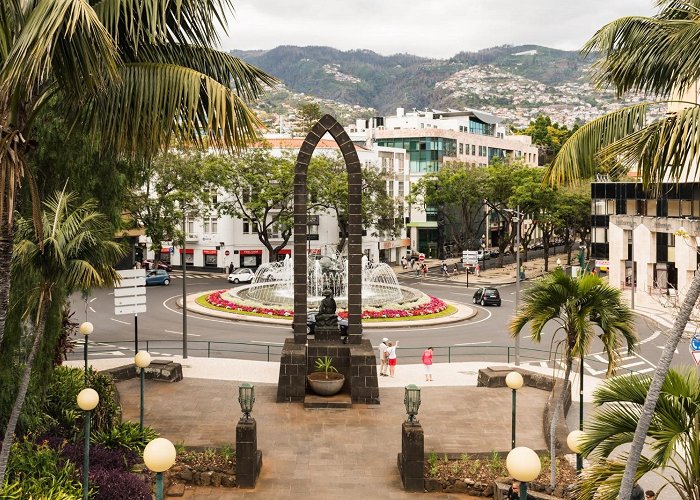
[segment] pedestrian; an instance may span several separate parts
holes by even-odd
[[[641,486],[637,483],[635,483],[631,493],[630,500],[645,500],[645,492]]]
[[[232,274],[234,270],[234,266],[233,262],[230,262],[228,268],[228,274]]]
[[[412,255],[410,259],[410,269],[413,270],[415,266],[416,261],[415,256]]]
[[[512,484],[509,488],[506,495],[506,500],[519,500],[520,496],[520,482],[516,480],[513,480]]]
[[[424,261],[422,270],[423,272],[423,276],[424,278],[427,277],[428,271],[428,267],[426,263]]]
[[[420,276],[422,269],[422,264],[419,264],[416,268],[415,273],[416,271],[416,277],[420,277]]]
[[[387,353],[388,345],[387,347],[388,338],[384,337],[378,347],[380,363],[380,376],[388,376],[387,372],[388,368]]]
[[[657,497],[656,496],[655,492],[652,490],[648,490],[645,492],[646,500],[656,500]]]
[[[402,256],[401,259],[401,265],[403,270],[406,270],[407,268],[407,261],[405,256]]]
[[[448,268],[447,264],[444,260],[441,265],[441,267],[442,275],[445,277],[449,277]]]
[[[422,362],[424,366],[424,369],[426,381],[433,381],[432,376],[432,372],[431,370],[433,362],[433,347],[429,347],[422,353]]]
[[[524,265],[522,265],[520,266],[519,277],[520,281],[526,280],[525,279],[525,270]]]
[[[455,262],[453,272],[453,277],[454,275],[458,275],[460,274],[458,264],[456,263]]]
[[[387,355],[390,377],[394,378],[395,374],[395,369],[397,362],[397,357],[396,350],[400,341],[397,340],[393,342],[388,342],[387,347]]]

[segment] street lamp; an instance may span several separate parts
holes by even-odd
[[[485,262],[486,258],[486,238],[485,234],[482,234],[481,240],[482,256],[482,270],[486,271],[486,266]]]
[[[163,500],[163,477],[162,473],[170,468],[174,464],[176,457],[176,451],[174,445],[168,440],[164,438],[156,438],[149,442],[144,449],[143,454],[144,463],[150,470],[156,473],[156,500]]]
[[[94,328],[91,322],[86,321],[82,323],[79,327],[79,331],[84,337],[84,373],[85,383],[87,386],[88,376],[88,336],[93,332]]]
[[[557,267],[560,268],[561,268],[561,259],[559,258],[557,258],[556,263]]]
[[[405,394],[404,401],[406,412],[408,416],[407,422],[418,423],[417,416],[421,401],[420,393],[421,389],[417,385],[411,384],[405,387]]]
[[[140,370],[140,429],[143,430],[144,414],[144,395],[145,373],[145,369],[149,366],[151,362],[151,358],[150,354],[146,351],[139,351],[134,358],[134,362]]]
[[[243,414],[246,421],[250,419],[250,414],[252,413],[253,405],[255,401],[254,386],[248,383],[243,383],[239,388],[239,396],[238,400]]]
[[[517,390],[523,386],[523,376],[518,372],[514,371],[509,373],[506,377],[506,384],[512,391],[512,428],[511,445],[511,449],[515,449],[516,429],[516,394]]]
[[[532,481],[538,477],[541,470],[541,463],[539,457],[532,449],[525,447],[518,447],[511,450],[508,454],[506,460],[506,467],[510,475],[516,480],[520,482],[520,500],[527,500],[527,482]]]
[[[516,267],[515,269],[516,273],[516,277],[515,310],[517,313],[519,306],[519,297],[521,276],[520,269],[520,249],[521,227],[523,215],[520,211],[520,207],[518,204],[517,209],[504,209],[504,211],[515,215],[514,222],[516,222]],[[515,335],[515,365],[520,366],[520,335]]]
[[[99,395],[93,388],[84,388],[77,396],[77,403],[80,409],[85,410],[84,423],[84,445],[83,468],[83,499],[87,500],[89,491],[89,479],[88,475],[89,467],[90,426],[91,422],[91,411],[96,407],[99,402]]]
[[[573,430],[568,434],[567,439],[567,444],[569,448],[572,452],[576,453],[577,457],[577,467],[576,465],[577,474],[581,472],[582,466],[581,445],[585,433],[581,430]]]

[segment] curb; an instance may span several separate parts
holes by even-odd
[[[407,326],[432,326],[456,323],[468,320],[479,314],[477,310],[464,304],[457,302],[448,302],[448,304],[453,306],[458,310],[450,315],[433,319],[421,320],[413,320],[377,322],[363,322],[363,329],[371,329],[404,328]],[[251,323],[274,325],[282,325],[291,327],[292,323],[291,320],[280,319],[229,313],[208,308],[201,306],[194,301],[204,293],[199,292],[187,296],[187,310],[205,316],[209,316],[232,321],[243,321]],[[176,300],[178,307],[182,308],[182,297]]]

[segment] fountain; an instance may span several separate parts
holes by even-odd
[[[286,256],[283,261],[263,264],[259,267],[251,284],[247,286],[231,289],[229,296],[269,307],[292,308],[294,303],[293,282],[294,271],[293,260]],[[309,310],[317,309],[323,297],[323,290],[330,289],[340,308],[347,308],[348,262],[344,255],[330,254],[321,257],[314,255],[307,255],[307,293]],[[375,264],[368,261],[367,257],[362,256],[362,307],[381,307],[390,304],[402,304],[414,301],[424,295],[420,291],[399,285],[397,278],[391,267],[384,263]]]

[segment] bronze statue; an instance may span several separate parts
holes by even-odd
[[[323,292],[324,298],[320,304],[319,310],[315,317],[316,321],[316,327],[327,328],[338,328],[338,321],[336,311],[337,306],[330,289],[325,289]]]

